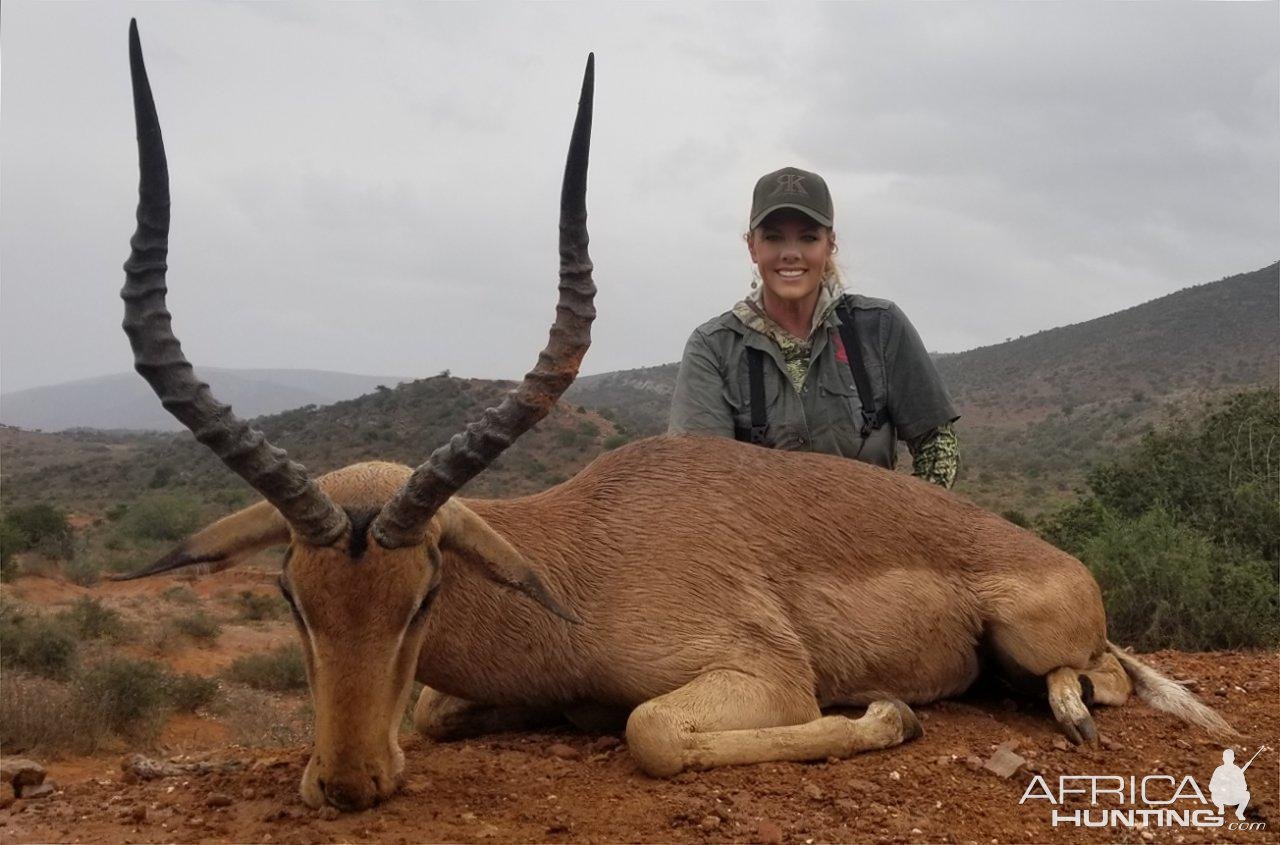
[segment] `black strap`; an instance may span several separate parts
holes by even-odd
[[[751,428],[746,431],[737,431],[738,439],[757,445],[767,445],[767,434],[768,430],[764,381],[764,352],[756,347],[747,347],[749,386],[750,390]]]
[[[837,314],[841,323],[839,330],[842,342],[859,397],[862,410],[863,423],[859,433],[864,440],[887,421],[887,409],[877,407],[865,361],[859,344],[854,316],[846,301],[842,301],[837,307]]]

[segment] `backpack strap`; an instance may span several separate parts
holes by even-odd
[[[735,439],[756,445],[766,446],[768,429],[764,383],[764,354],[759,348],[747,347],[748,370],[751,414],[751,425],[749,429],[735,428]]]
[[[877,407],[864,357],[861,353],[853,310],[849,307],[847,299],[842,299],[836,310],[841,323],[839,331],[849,365],[859,397],[862,410],[863,423],[860,430],[860,435],[864,440],[874,431],[880,428],[888,419],[887,408]]]

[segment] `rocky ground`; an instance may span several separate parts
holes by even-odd
[[[1280,729],[1276,653],[1161,654],[1148,658],[1164,671],[1187,681],[1246,735],[1234,747],[1240,764],[1262,744],[1269,746],[1246,772],[1253,799],[1245,821],[1255,829],[1159,827],[1086,829],[1051,825],[1052,806],[1041,798],[1019,802],[1037,774],[1055,786],[1059,775],[1193,776],[1207,796],[1210,775],[1221,762],[1222,745],[1138,703],[1096,711],[1103,741],[1096,747],[1075,748],[1065,745],[1045,709],[989,691],[919,709],[926,735],[906,747],[813,764],[771,764],[684,774],[666,782],[641,776],[619,737],[561,732],[494,736],[440,746],[406,734],[407,774],[405,790],[378,808],[350,815],[308,809],[296,795],[308,748],[254,749],[216,745],[155,763],[151,781],[124,772],[120,756],[44,762],[55,787],[42,797],[14,801],[0,784],[0,837],[5,842],[473,842],[976,842],[1272,842],[1280,840],[1280,805],[1277,801]],[[1087,796],[1073,796],[1060,809],[1087,809]],[[1098,808],[1118,806],[1103,797]]]

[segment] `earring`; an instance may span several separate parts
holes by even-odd
[[[756,290],[761,282],[761,278],[757,269],[753,267],[752,272],[752,278],[750,286],[751,290]]]

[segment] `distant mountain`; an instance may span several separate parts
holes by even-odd
[[[188,433],[101,432],[88,429],[46,434],[0,425],[0,488],[5,506],[43,501],[79,511],[101,512],[113,504],[160,492],[185,492],[224,506],[247,503],[254,494]],[[363,460],[388,460],[416,466],[489,407],[496,406],[515,385],[511,382],[472,380],[439,376],[379,389],[359,397],[320,407],[310,405],[253,420],[253,425],[315,475]],[[559,402],[549,415],[464,489],[467,496],[509,496],[538,491],[566,479],[611,444],[626,441],[603,415]]]
[[[75,428],[175,431],[183,427],[158,404],[149,386],[139,375],[129,372],[0,394],[0,423],[32,430],[58,431]],[[321,405],[352,398],[373,391],[377,385],[393,386],[405,378],[394,376],[375,376],[302,369],[243,369],[199,368],[196,374],[211,384],[219,400],[231,404],[240,417],[253,417],[310,405]]]
[[[1115,314],[962,353],[935,357],[959,408],[962,469],[957,491],[994,510],[1020,509],[1031,515],[1072,498],[1089,465],[1179,415],[1200,416],[1226,394],[1257,386],[1276,387],[1280,366],[1280,269],[1280,264],[1185,290]],[[250,500],[249,490],[188,434],[115,434],[87,431],[45,435],[0,427],[4,504],[44,500],[94,511],[160,489],[186,490],[225,507]],[[316,473],[374,457],[416,465],[486,408],[497,404],[513,383],[437,377],[387,387],[321,408],[312,404],[259,418],[254,424]],[[549,416],[465,488],[465,496],[513,496],[542,489],[570,476],[601,452],[631,438],[664,432],[677,364],[579,378]],[[217,395],[227,395],[224,379],[218,376]],[[160,406],[145,393],[138,404]]]

